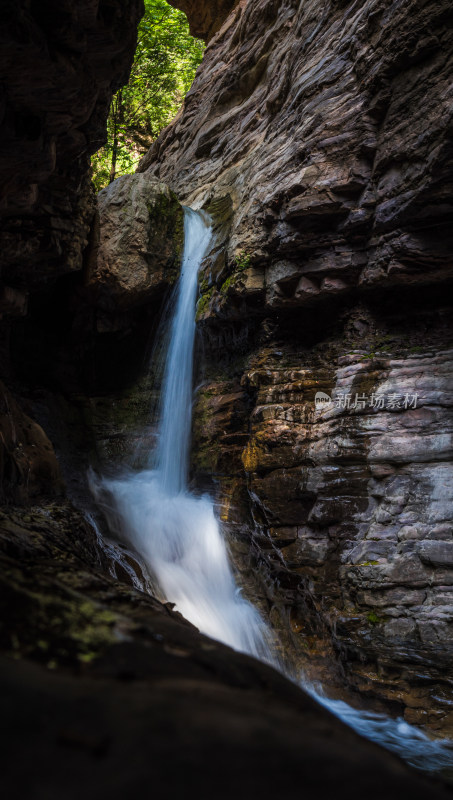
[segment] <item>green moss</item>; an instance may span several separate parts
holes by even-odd
[[[208,308],[214,293],[214,287],[208,291],[206,293],[202,294],[197,303],[196,312],[196,320],[198,321],[199,319],[204,313]]]
[[[154,199],[146,204],[150,219],[152,223],[151,227],[149,245],[151,252],[153,248],[153,239],[160,242],[163,236],[166,240],[171,240],[173,253],[170,257],[170,262],[166,270],[166,277],[170,283],[175,282],[179,275],[184,243],[184,211],[176,196],[172,191],[168,194],[162,190]]]
[[[200,284],[199,289],[200,294],[202,295],[208,292],[210,287],[209,282],[209,278],[205,277]]]
[[[230,287],[234,282],[236,278],[236,276],[234,273],[228,277],[223,283],[220,288],[220,294],[225,295]]]
[[[233,262],[233,270],[232,272],[221,285],[219,290],[221,295],[225,295],[228,291],[230,287],[234,285],[239,275],[250,267],[251,256],[245,253],[245,251],[241,251],[236,257]]]
[[[10,655],[20,657],[35,657],[39,660],[44,659],[57,665],[73,661],[90,662],[103,653],[107,647],[115,642],[114,625],[117,618],[112,612],[86,600],[81,600],[74,594],[72,589],[64,588],[58,583],[34,587],[33,591],[23,584],[21,572],[14,572],[9,576],[8,585],[9,591],[14,594],[17,602],[27,620],[27,626],[9,632],[10,645],[9,649]]]
[[[235,258],[235,271],[243,271],[247,269],[250,265],[251,260],[251,256],[244,251],[241,251]]]
[[[245,251],[241,251],[235,259],[233,263],[233,271],[229,277],[224,281],[220,288],[220,293],[224,296],[228,291],[228,290],[235,282],[239,274],[249,268],[251,260],[251,256],[245,253]]]
[[[368,623],[372,625],[376,625],[380,623],[382,621],[380,617],[373,611],[367,614],[367,619]]]
[[[389,334],[385,334],[387,335],[382,335],[376,336],[376,345],[380,347],[381,346],[385,346],[392,342],[396,341],[395,340],[393,336]]]

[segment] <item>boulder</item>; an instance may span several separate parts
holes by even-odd
[[[297,686],[268,665],[206,637],[174,611],[170,603],[162,604],[140,588],[139,564],[124,552],[112,560],[113,546],[99,550],[100,539],[70,504],[58,503],[0,515],[0,595],[4,612],[0,640],[0,674],[2,685],[2,784],[7,797],[53,797],[122,800],[131,790],[137,796],[154,795],[172,800],[180,796],[246,800],[250,798],[296,800],[303,794],[305,800],[347,799],[364,795],[370,800],[410,798],[414,800],[448,800],[452,793],[439,781],[412,770],[392,754],[359,736]]]
[[[98,194],[98,212],[99,216],[98,235],[89,260],[86,283],[96,305],[105,311],[123,311],[140,306],[162,295],[175,281],[179,273],[183,246],[183,210],[175,195],[165,185],[143,174],[121,176]]]

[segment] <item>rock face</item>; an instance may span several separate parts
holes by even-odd
[[[127,80],[135,48],[137,26],[143,11],[143,0],[85,0],[75,3],[70,0],[20,0],[13,2],[5,1],[0,10],[0,223],[0,374],[14,390],[14,395],[1,387],[1,452],[2,501],[20,503],[61,493],[62,484],[55,453],[43,429],[19,408],[17,399],[35,386],[51,383],[60,389],[81,386],[79,377],[74,382],[74,356],[82,362],[91,345],[85,341],[93,329],[90,309],[84,297],[74,300],[76,284],[81,281],[81,273],[95,209],[95,199],[89,172],[89,156],[104,143],[106,119],[112,94]],[[79,333],[71,340],[70,328],[74,318]]]
[[[63,491],[63,484],[57,459],[52,445],[42,428],[22,411],[14,398],[1,381],[0,384],[0,498],[3,503],[25,504],[41,496],[48,497],[61,495]]]
[[[238,2],[238,0],[214,0],[201,2],[198,0],[170,0],[169,4],[181,10],[187,15],[190,26],[190,31],[193,36],[204,40],[209,41],[218,30],[232,9]]]
[[[9,796],[88,798],[109,797],[120,800],[131,788],[140,795],[149,792],[150,781],[157,796],[173,798],[184,792],[204,798],[249,798],[251,790],[267,800],[278,796],[290,799],[299,797],[301,784],[308,800],[333,797],[350,798],[352,782],[356,791],[378,800],[384,791],[390,800],[409,794],[416,800],[449,798],[451,791],[413,771],[387,752],[358,737],[300,690],[269,667],[203,636],[168,605],[160,604],[150,596],[99,571],[107,566],[86,522],[68,504],[45,504],[22,512],[0,513],[0,594],[2,609],[0,673],[5,690],[3,700],[2,783]],[[26,757],[28,770],[20,769]]]
[[[105,311],[118,312],[140,306],[163,294],[176,279],[179,272],[183,245],[183,210],[174,194],[164,185],[151,180],[145,175],[122,176],[98,194],[98,224],[99,238],[93,248],[87,267],[86,284],[96,306]]]
[[[366,357],[359,353],[340,357],[333,372],[326,368],[260,369],[246,373],[245,380],[257,393],[252,416],[252,434],[242,455],[257,516],[272,543],[271,559],[292,573],[304,577],[320,618],[330,630],[349,682],[361,691],[386,696],[406,705],[405,716],[410,721],[452,724],[449,704],[453,622],[450,590],[453,574],[448,548],[452,546],[451,381],[453,350],[404,358]],[[333,397],[333,403],[316,410],[313,398],[321,386]],[[439,698],[438,682],[445,687]],[[418,393],[416,408],[410,404]]]
[[[185,110],[152,147],[139,168],[165,180],[189,203],[208,206],[215,197],[230,196],[234,212],[229,246],[230,264],[239,251],[246,250],[261,273],[265,308],[305,307],[323,298],[350,293],[352,289],[438,282],[448,276],[451,265],[451,234],[447,225],[451,209],[452,154],[450,105],[451,7],[448,2],[386,2],[371,0],[358,7],[349,1],[327,7],[318,0],[302,3],[251,0],[238,4],[207,48],[203,65],[185,102]]]
[[[206,486],[211,474],[222,487],[224,523],[243,541],[242,551],[252,550],[252,569],[262,575],[261,605],[285,637],[299,650],[300,663],[307,674],[336,688],[342,683],[370,698],[394,703],[409,721],[451,730],[451,664],[453,644],[450,586],[453,581],[451,558],[452,475],[451,457],[452,351],[439,349],[446,332],[441,325],[430,346],[413,346],[400,321],[381,315],[373,320],[363,307],[359,318],[355,307],[344,312],[344,331],[328,329],[310,346],[297,342],[298,331],[256,343],[252,351],[222,365],[208,365],[208,381],[200,391],[195,411],[193,471]],[[316,394],[323,392],[333,400],[326,405],[315,405]],[[371,326],[366,338],[354,329],[359,323]],[[409,318],[405,329],[415,335],[418,323]],[[342,671],[332,676],[333,650]]]
[[[206,363],[194,421],[194,477],[206,486],[212,473],[223,500],[223,516],[242,541],[238,550],[253,551],[253,570],[259,565],[263,580],[261,602],[278,626],[300,647],[305,670],[318,676],[335,651],[339,668],[336,680],[393,705],[408,719],[452,731],[453,663],[452,569],[451,359],[451,232],[453,157],[451,105],[452,9],[448,2],[372,0],[340,3],[244,0],[233,9],[211,41],[181,114],[152,147],[139,170],[167,183],[187,204],[206,208],[213,216],[217,240],[201,277],[198,316]],[[315,409],[316,392],[328,393],[334,403]]]
[[[136,28],[143,11],[143,0],[104,2],[97,0],[74,3],[70,0],[37,2],[5,2],[1,9],[0,78],[6,88],[1,97],[0,134],[2,143],[0,163],[1,265],[3,283],[26,292],[64,273],[80,270],[94,210],[94,200],[88,172],[90,157],[105,141],[105,123],[112,94],[127,80],[136,42]]]

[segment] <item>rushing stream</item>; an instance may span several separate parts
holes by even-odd
[[[180,278],[177,286],[161,395],[157,448],[147,470],[123,473],[120,477],[102,479],[93,487],[97,498],[108,496],[109,502],[102,505],[112,527],[121,529],[122,534],[141,555],[164,599],[175,603],[177,609],[204,633],[229,645],[281,667],[271,649],[272,638],[266,624],[255,609],[242,595],[236,584],[212,501],[207,496],[197,497],[188,491],[187,484],[191,426],[193,358],[195,327],[195,306],[198,270],[209,245],[211,234],[209,223],[203,213],[185,209],[185,247]],[[396,752],[416,767],[436,771],[453,766],[453,744],[447,741],[431,740],[424,733],[401,720],[394,720],[382,714],[355,710],[344,702],[326,699],[321,692],[305,686],[319,701],[361,734]]]

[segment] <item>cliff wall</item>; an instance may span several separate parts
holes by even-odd
[[[207,209],[213,216],[217,242],[203,269],[197,318],[206,362],[195,416],[194,475],[200,485],[212,485],[222,498],[224,520],[235,533],[238,552],[262,577],[261,604],[296,647],[307,672],[319,675],[335,651],[338,667],[335,681],[395,705],[408,720],[451,729],[453,627],[452,448],[451,444],[452,364],[451,289],[453,145],[452,140],[452,8],[448,2],[373,0],[362,2],[242,0],[226,16],[211,40],[182,112],[153,146],[139,168],[151,179],[165,180],[185,203]],[[319,390],[333,399],[329,405],[314,405]]]
[[[49,0],[38,1],[3,2],[1,11],[0,76],[4,89],[1,96],[0,135],[2,141],[0,207],[2,221],[1,264],[3,283],[26,293],[36,285],[69,271],[80,270],[94,209],[94,198],[90,184],[89,158],[105,141],[105,125],[112,94],[127,81],[136,43],[136,29],[143,10],[143,0],[129,0],[125,3],[106,0],[87,0],[83,3]]]
[[[105,141],[107,116],[112,94],[127,81],[136,43],[138,23],[143,12],[143,0],[85,0],[76,3],[71,0],[5,0],[0,9],[0,374],[11,388],[26,394],[37,385],[51,385],[54,390],[74,389],[82,384],[74,376],[74,360],[80,362],[92,346],[93,325],[88,298],[77,296],[84,281],[84,260],[95,217],[96,201],[90,178],[89,158]],[[1,387],[2,433],[0,449],[3,500],[17,503],[61,493],[62,483],[52,446],[42,429],[27,415],[35,412],[28,401],[21,410],[7,388]],[[71,325],[76,315],[78,331],[71,342]]]

